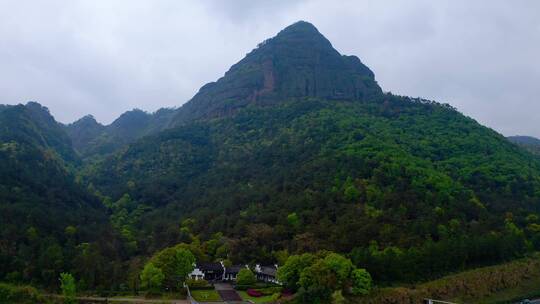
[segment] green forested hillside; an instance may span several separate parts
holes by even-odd
[[[177,229],[180,219],[191,218],[195,220],[194,229],[203,239],[222,231],[229,239],[231,257],[237,261],[262,260],[272,261],[277,251],[299,252],[326,249],[352,253],[357,262],[374,270],[374,277],[384,280],[412,280],[472,265],[491,263],[521,255],[527,250],[526,237],[537,247],[538,204],[540,197],[540,164],[526,152],[508,142],[504,137],[464,116],[448,106],[389,95],[382,95],[370,102],[325,101],[314,99],[295,100],[268,108],[248,108],[233,117],[197,123],[174,129],[141,140],[116,155],[86,169],[86,178],[98,189],[116,200],[126,193],[134,202],[152,207],[131,228],[141,244],[140,250],[151,252],[161,247],[182,241],[182,232]],[[380,266],[389,249],[395,251],[390,258],[404,274],[386,273]],[[426,268],[410,262],[421,255]],[[441,262],[430,265],[428,255]],[[414,248],[416,255],[408,256],[407,248]]]
[[[0,280],[7,280],[13,282],[30,282],[40,286],[56,288],[59,272],[69,270],[76,272],[92,272],[96,279],[101,278],[102,282],[86,282],[94,287],[99,284],[106,284],[110,271],[105,269],[105,265],[99,265],[99,258],[104,259],[102,253],[114,239],[108,231],[108,218],[105,209],[97,198],[87,192],[85,188],[76,183],[72,172],[80,162],[71,146],[68,136],[45,108],[36,103],[5,107],[0,112]],[[113,251],[102,264],[111,264],[116,258],[117,254]],[[84,263],[83,259],[93,259],[92,264]]]

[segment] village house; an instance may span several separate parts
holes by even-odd
[[[226,267],[225,270],[224,281],[236,281],[238,273],[241,269],[245,268],[249,269],[250,268],[246,265],[232,265],[234,266]]]
[[[255,274],[257,278],[257,280],[269,283],[280,284],[278,280],[277,279],[277,265],[267,266],[261,266],[260,264],[256,264],[255,269]]]
[[[229,267],[224,266],[223,262],[206,262],[204,263],[196,263],[192,272],[187,276],[193,280],[205,280],[210,282],[217,281],[236,281],[238,273],[242,269],[249,269],[249,265],[233,265]],[[262,266],[259,264],[255,265],[254,272],[258,281],[270,283],[280,284],[276,277],[277,269],[277,265],[266,266]]]
[[[225,268],[222,262],[208,262],[206,263],[196,263],[193,271],[189,274],[189,278],[195,280],[218,281],[224,281]]]

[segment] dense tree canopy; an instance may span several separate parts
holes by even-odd
[[[249,108],[232,117],[190,124],[142,139],[116,155],[87,166],[83,178],[116,201],[127,193],[135,206],[142,204],[149,207],[132,226],[137,230],[139,250],[150,252],[165,246],[188,240],[190,236],[178,229],[178,219],[187,216],[193,219],[189,232],[204,241],[221,232],[225,238],[225,249],[233,262],[276,261],[279,252],[299,253],[327,249],[347,253],[354,250],[357,265],[364,263],[376,279],[395,280],[425,278],[426,269],[411,267],[408,274],[384,274],[388,271],[373,272],[376,266],[367,258],[359,258],[358,252],[374,251],[375,242],[379,251],[397,252],[396,257],[405,251],[418,258],[435,255],[438,248],[460,245],[463,251],[453,251],[436,267],[426,270],[429,275],[437,276],[452,269],[492,263],[522,255],[527,249],[518,244],[538,238],[534,228],[540,195],[540,166],[538,160],[493,131],[460,114],[449,106],[387,94],[369,102],[326,101],[313,99],[296,100],[265,108]],[[510,237],[505,222],[510,222],[523,232],[514,243],[494,244],[497,237]],[[483,255],[477,246],[497,248]],[[397,268],[406,272],[406,263]],[[503,246],[517,246],[511,250]]]
[[[149,263],[159,269],[163,275],[163,285],[170,290],[176,290],[183,287],[183,283],[187,277],[188,274],[194,269],[195,257],[190,250],[185,248],[186,247],[181,244],[177,246],[167,248],[155,254],[152,258]],[[150,266],[146,265],[145,269]]]
[[[109,266],[117,262],[118,252],[122,252],[121,246],[109,232],[107,213],[98,198],[87,192],[84,186],[76,182],[73,172],[80,163],[69,139],[60,126],[49,113],[47,109],[36,103],[30,103],[26,105],[8,106],[0,109],[0,279],[15,283],[22,282],[29,282],[56,290],[59,286],[57,279],[61,272],[68,270],[77,275],[81,275],[82,284],[90,288],[107,285],[118,279],[118,275],[113,275],[114,267]],[[107,252],[112,246],[116,248]]]
[[[424,280],[462,269],[514,259],[540,247],[540,159],[447,105],[384,93],[375,81],[374,75],[357,57],[340,55],[312,25],[301,21],[260,45],[215,83],[206,84],[190,102],[178,109],[165,109],[150,115],[139,110],[127,112],[109,126],[101,126],[90,116],[68,126],[61,126],[39,103],[0,107],[0,280],[31,283],[53,290],[59,288],[56,278],[64,271],[72,272],[82,289],[106,291],[137,291],[140,284],[149,289],[163,288],[178,289],[196,261],[222,261],[226,264],[280,263],[279,278],[286,287],[299,292],[306,302],[328,301],[343,302],[344,295],[367,293],[372,277],[378,285]]]
[[[355,295],[362,294],[367,294],[371,288],[371,277],[365,269],[358,269],[353,265],[351,261],[342,255],[331,252],[322,251],[316,254],[293,255],[289,257],[284,265],[278,269],[278,278],[287,287],[298,292],[298,296],[305,303],[325,303],[332,298],[336,302],[340,302],[343,296],[341,292],[350,293]]]
[[[148,262],[145,266],[140,275],[141,285],[142,288],[147,290],[152,293],[158,293],[161,291],[163,282],[165,277],[161,269],[156,267],[152,262]]]

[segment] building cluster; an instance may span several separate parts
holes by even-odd
[[[213,282],[218,281],[236,281],[239,271],[244,268],[250,269],[248,265],[234,265],[227,267],[221,262],[210,262],[208,263],[196,263],[193,271],[189,274],[189,278],[195,280],[204,280]],[[277,265],[260,266],[260,264],[256,264],[252,270],[256,276],[258,280],[263,282],[279,284],[276,276],[277,272]]]

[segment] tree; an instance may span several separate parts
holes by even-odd
[[[247,268],[243,268],[238,272],[237,279],[237,284],[240,285],[248,285],[246,286],[252,285],[256,282],[256,278],[254,274],[251,270]]]
[[[308,301],[313,303],[317,303],[322,301],[325,302],[329,299],[333,291],[342,289],[342,286],[338,282],[336,274],[324,261],[319,259],[317,262],[301,271],[299,282],[298,282],[304,291],[303,298]]]
[[[61,289],[65,304],[75,304],[76,302],[76,286],[74,277],[69,273],[61,273],[60,276]]]
[[[372,279],[370,274],[364,269],[354,269],[352,272],[351,276],[352,286],[352,293],[355,295],[364,295],[369,293],[371,289],[372,283]]]
[[[176,258],[175,273],[179,283],[183,283],[188,275],[188,274],[192,272],[194,268],[195,258],[191,251],[181,248],[176,251],[175,258]]]
[[[349,277],[353,268],[353,265],[351,261],[341,255],[334,253],[329,253],[324,259],[324,264],[335,274],[337,281],[337,286],[342,286]]]
[[[164,276],[163,272],[158,268],[151,262],[148,262],[145,266],[140,276],[141,282],[142,287],[153,293],[159,292],[162,287]]]
[[[278,269],[278,279],[284,283],[285,287],[298,291],[299,298],[306,303],[326,303],[332,301],[332,303],[344,303],[343,292],[348,291],[348,287],[352,287],[352,293],[356,295],[368,293],[371,287],[371,277],[367,271],[363,269],[356,269],[350,259],[336,253],[326,251],[322,251],[314,255],[310,254],[296,255],[290,256],[284,265]]]
[[[194,268],[195,258],[191,251],[185,248],[181,244],[174,247],[167,248],[157,253],[151,260],[154,265],[161,270],[164,276],[164,285],[169,288],[174,289],[180,288],[188,275]]]
[[[284,284],[288,288],[295,291],[300,287],[299,283],[300,277],[301,272],[307,267],[313,264],[315,260],[315,256],[308,253],[300,255],[291,255],[286,261],[284,265],[278,268],[277,274],[278,280]]]
[[[300,220],[297,214],[298,213],[293,212],[293,213],[288,214],[287,219],[287,221],[291,227],[295,229],[295,230],[299,228],[300,224]]]
[[[332,304],[344,304],[348,302],[346,300],[342,293],[342,290],[337,290],[332,293]]]
[[[46,282],[52,283],[58,276],[60,272],[63,268],[64,262],[63,251],[61,246],[54,240],[49,240],[49,244],[45,246],[48,246],[39,252],[39,258],[37,266],[40,271],[41,278]]]

